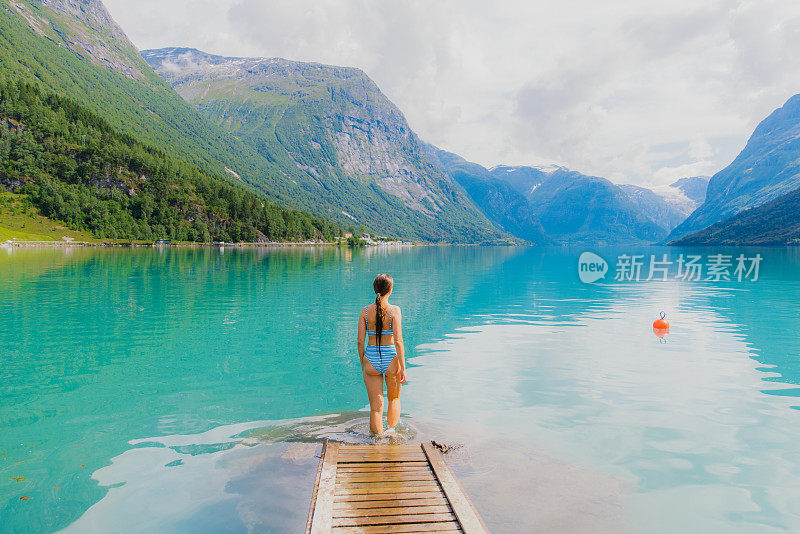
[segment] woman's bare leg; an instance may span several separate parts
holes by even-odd
[[[387,420],[389,429],[395,428],[399,421],[401,410],[400,392],[401,388],[399,363],[396,357],[391,363],[387,371],[385,378],[387,388],[388,406]]]
[[[376,434],[381,434],[383,430],[382,416],[383,412],[383,376],[375,370],[369,362],[365,362],[363,370],[363,376],[368,395],[370,407],[370,431]]]

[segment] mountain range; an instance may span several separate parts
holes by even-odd
[[[537,167],[499,165],[490,170],[491,175],[510,186],[526,198],[532,211],[537,215],[547,236],[559,244],[584,244],[651,243],[663,238],[702,201],[707,178],[701,177],[686,178],[671,185],[653,190],[638,186],[615,184],[603,178],[587,175],[558,166]]]
[[[360,69],[270,58],[222,57],[186,47],[137,51],[99,0],[0,0],[0,66],[4,80],[33,83],[45,91],[69,100],[108,123],[108,127],[174,159],[179,168],[183,162],[245,194],[313,214],[345,228],[362,226],[378,233],[427,242],[496,243],[512,240],[534,244],[584,244],[651,243],[677,240],[747,209],[781,198],[800,186],[799,162],[800,100],[795,96],[761,123],[736,161],[710,179],[702,177],[684,178],[668,186],[648,188],[616,183],[558,166],[543,167],[498,165],[490,169],[421,141],[401,112]],[[252,229],[232,235],[255,235]]]

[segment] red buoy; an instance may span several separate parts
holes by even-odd
[[[653,322],[653,330],[654,334],[662,339],[665,334],[669,333],[669,329],[670,327],[669,323],[665,318],[666,316],[664,312],[660,312],[660,318]]]

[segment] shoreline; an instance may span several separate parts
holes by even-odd
[[[66,241],[32,241],[8,240],[0,244],[0,248],[88,248],[216,248],[258,248],[281,247],[305,247],[309,246],[338,247],[340,242],[321,242],[317,241],[301,242],[275,242],[253,243],[230,243],[226,242],[206,243],[155,243],[133,242],[102,242]],[[359,248],[380,247],[412,247],[418,244],[412,243],[389,242],[385,243],[367,245]],[[353,248],[344,244],[342,248]]]

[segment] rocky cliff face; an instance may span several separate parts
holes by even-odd
[[[137,50],[133,47],[125,34],[112,18],[100,0],[7,0],[8,4],[36,33],[68,48],[81,57],[97,65],[101,65],[116,71],[132,79],[143,81],[148,79],[148,71]]]
[[[744,210],[758,206],[788,193],[800,187],[800,95],[795,95],[758,125],[744,149],[730,165],[712,177],[709,183],[705,202],[682,224],[670,234],[669,240],[674,240],[705,228]]]
[[[358,69],[290,61],[279,58],[237,58],[216,56],[192,49],[170,48],[142,52],[143,57],[180,94],[204,115],[253,147],[270,160],[280,165],[286,175],[310,196],[321,196],[338,210],[346,212],[356,220],[382,232],[395,233],[403,227],[411,231],[411,237],[479,241],[498,237],[499,233],[476,207],[458,184],[429,159],[422,142],[411,129],[400,111],[380,91],[374,82]]]

